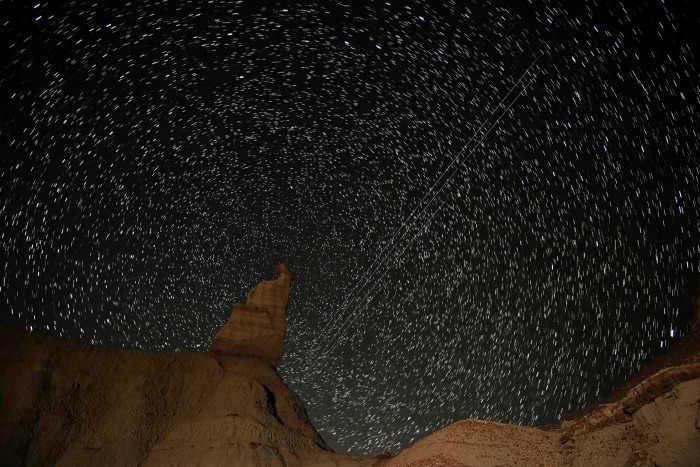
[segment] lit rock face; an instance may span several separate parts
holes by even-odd
[[[17,331],[0,324],[0,466],[248,466],[351,465],[356,467],[361,464],[331,452],[309,421],[302,401],[282,380],[272,367],[255,358],[200,352],[148,352],[98,347],[72,340]]]
[[[231,317],[213,338],[211,350],[217,353],[256,357],[275,366],[282,355],[286,319],[285,313],[291,287],[291,280],[295,277],[295,273],[285,263],[281,263],[277,266],[276,271],[279,277],[275,280],[262,281],[248,293],[246,304],[235,304]]]

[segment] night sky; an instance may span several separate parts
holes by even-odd
[[[339,452],[395,451],[451,422],[470,417],[522,424],[542,424],[593,400],[689,330],[690,300],[700,263],[700,17],[690,16],[694,1],[562,2],[351,2],[283,3],[227,1],[1,1],[0,10],[0,257],[5,266],[0,287],[0,321],[17,328],[76,338],[99,345],[150,350],[207,350],[213,335],[257,281],[274,278],[274,265],[285,260],[298,272],[288,310],[286,352],[277,370],[300,395],[321,435]]]

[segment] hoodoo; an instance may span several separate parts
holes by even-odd
[[[234,304],[232,314],[230,318],[213,338],[211,350],[218,353],[255,357],[265,361],[275,366],[282,355],[286,317],[286,309],[291,288],[291,282],[296,275],[287,264],[281,263],[275,268],[279,278],[275,280],[266,280],[261,282],[249,292],[245,304]]]

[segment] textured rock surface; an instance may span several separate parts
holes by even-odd
[[[572,466],[700,466],[700,432],[697,428],[698,400],[700,396],[700,378],[680,383],[667,393],[646,404],[623,421],[615,421],[597,426],[580,433],[566,425],[560,430],[549,430],[473,420],[459,421],[423,439],[386,463],[387,467],[442,466],[486,466],[519,465]]]
[[[645,365],[641,370],[591,406],[563,417],[562,421],[542,427],[525,427],[475,420],[466,420],[455,423],[419,441],[385,464],[392,467],[425,466],[481,466],[514,465],[589,466],[700,466],[700,335],[696,332],[674,342],[667,352]]]
[[[253,465],[267,466],[317,463],[323,465],[367,465],[371,463],[333,454],[310,424],[301,400],[282,381],[271,366],[257,359],[207,353],[151,353],[95,347],[71,340],[14,331],[0,324],[0,465],[42,466],[47,465]]]
[[[421,440],[394,458],[354,458],[331,453],[309,422],[301,400],[279,379],[273,367],[258,359],[210,353],[152,353],[100,348],[65,339],[22,333],[0,325],[0,465],[222,465],[269,466],[279,465],[342,466],[573,465],[700,465],[700,344],[697,334],[681,339],[665,355],[641,369],[658,368],[651,376],[639,380],[636,376],[621,385],[615,394],[561,422],[543,428],[525,427],[474,420],[460,421]],[[670,357],[683,363],[656,368]]]
[[[561,421],[539,428],[472,420],[459,421],[421,440],[395,457],[356,458],[332,453],[310,423],[300,399],[280,380],[270,361],[224,353],[152,353],[100,348],[70,340],[14,331],[0,324],[0,465],[212,465],[273,466],[277,465],[340,466],[454,466],[539,465],[566,466],[611,465],[680,466],[700,465],[700,331],[674,341],[668,350],[589,407],[563,417]],[[282,270],[278,281],[266,281],[250,292],[249,302],[283,317],[292,273]]]
[[[291,287],[291,281],[294,277],[294,272],[284,263],[280,263],[277,267],[276,271],[279,276],[276,280],[262,281],[248,293],[246,304],[235,304],[231,317],[213,338],[211,350],[217,353],[257,357],[275,366],[282,355],[286,318],[285,313]]]

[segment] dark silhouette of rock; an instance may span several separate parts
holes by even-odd
[[[286,318],[285,313],[291,288],[291,281],[296,275],[285,263],[281,263],[277,266],[276,271],[279,277],[275,280],[262,281],[248,293],[246,304],[235,304],[230,318],[213,338],[211,350],[217,353],[257,357],[275,366],[282,355]]]

